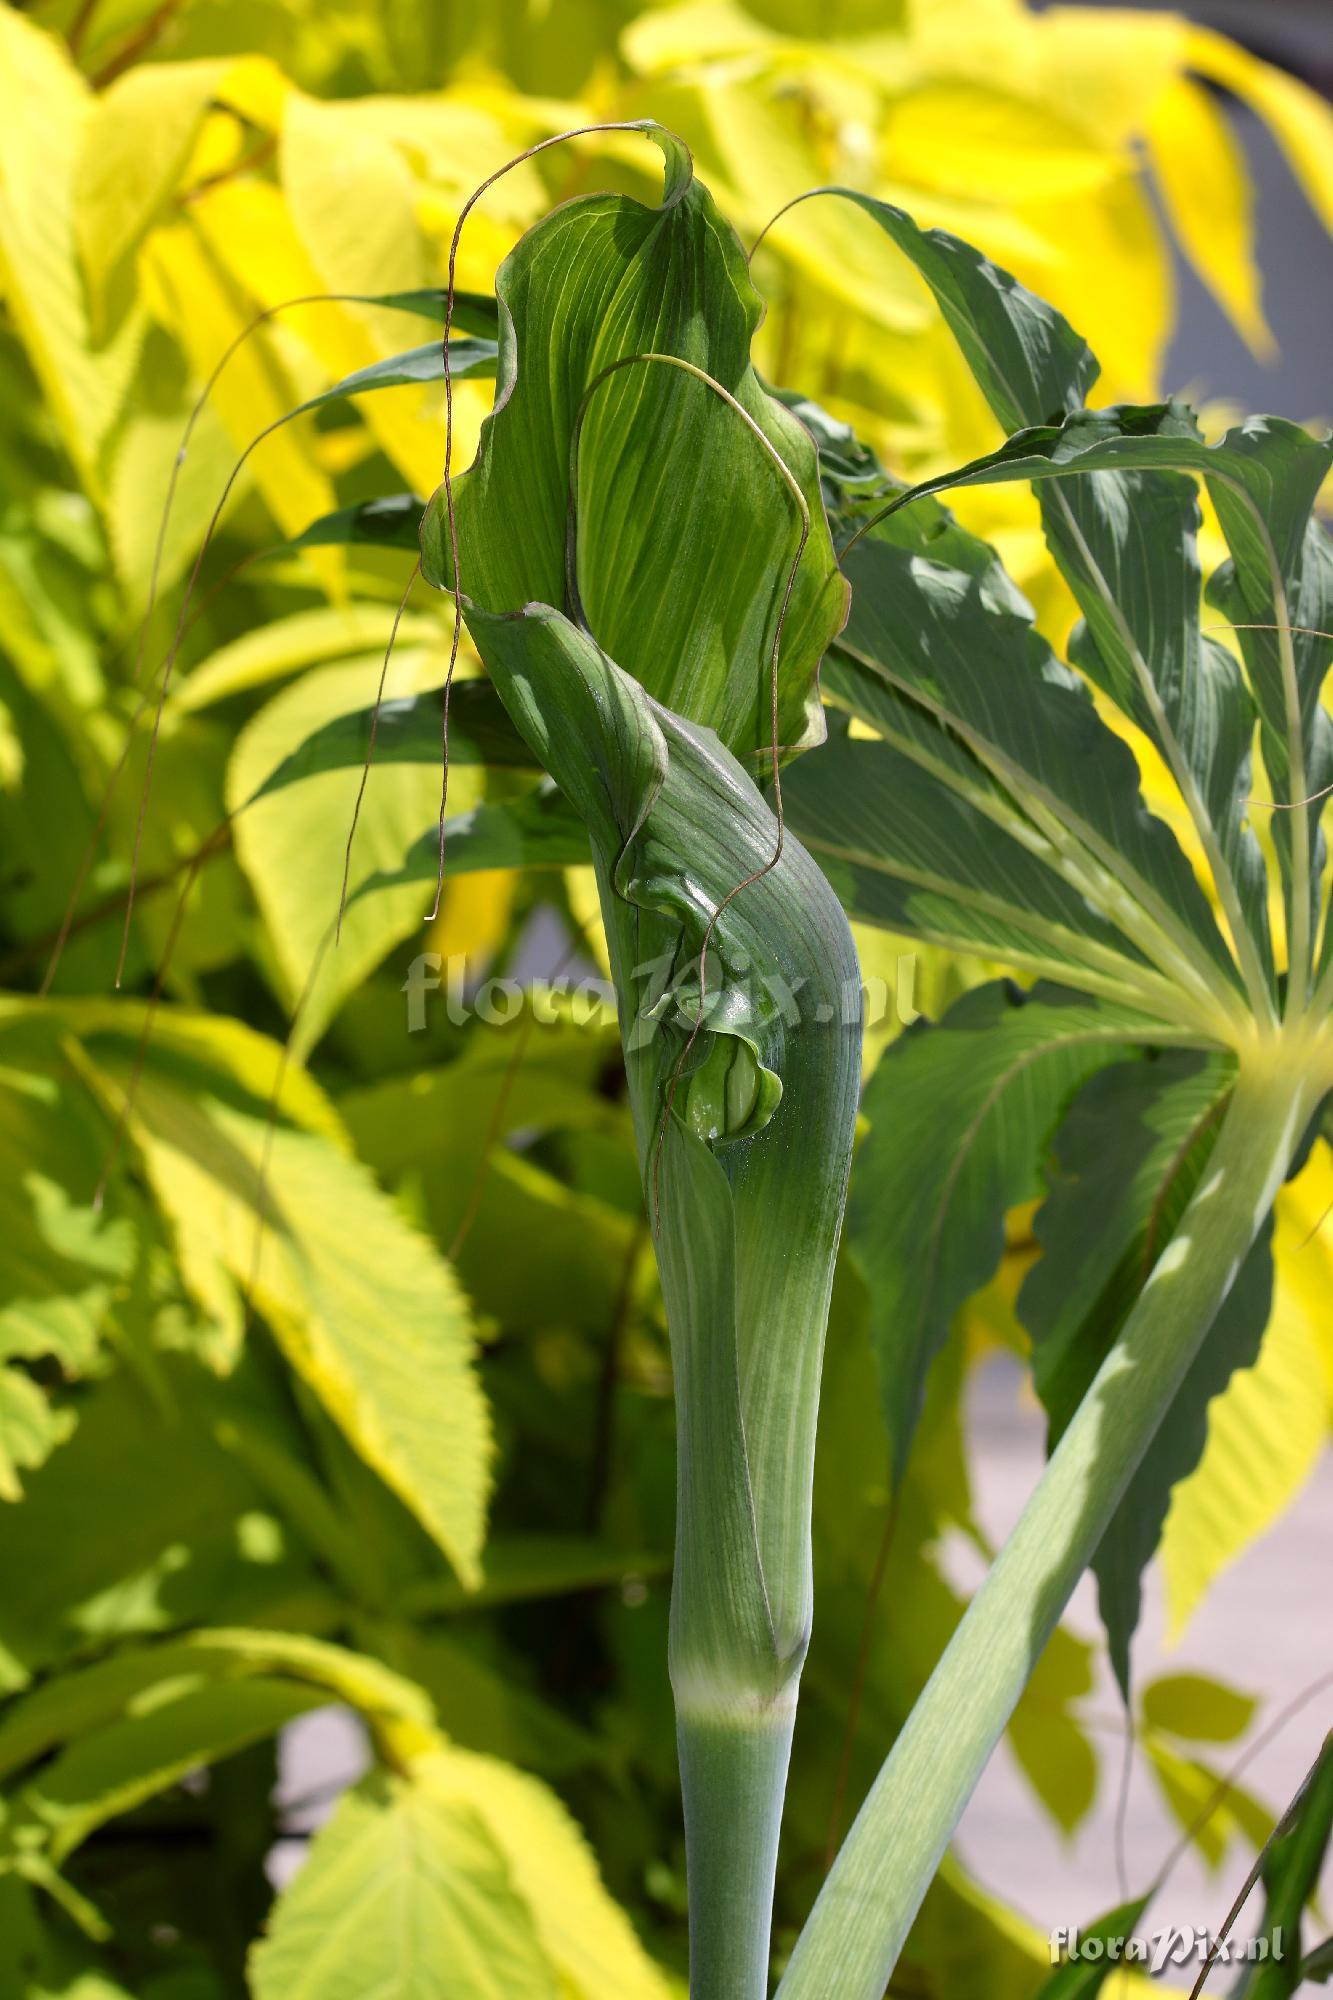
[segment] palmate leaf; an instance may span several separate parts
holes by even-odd
[[[1097,362],[1061,316],[980,255],[939,231],[920,231],[901,210],[837,189],[874,218],[927,280],[993,412],[1012,437],[999,451],[915,488],[916,494],[1013,478],[1036,480],[1048,542],[1085,615],[1074,656],[1162,749],[1203,843],[1254,1005],[1271,1001],[1272,973],[1260,852],[1245,820],[1255,706],[1262,721],[1265,761],[1280,800],[1308,799],[1333,776],[1333,729],[1319,707],[1319,691],[1333,648],[1317,631],[1328,629],[1330,558],[1309,513],[1333,448],[1280,419],[1253,419],[1206,447],[1187,412],[1174,405],[1089,413],[1082,410]],[[1180,472],[1204,477],[1231,548],[1232,559],[1209,593],[1235,624],[1274,628],[1239,633],[1254,697],[1229,654],[1200,630],[1196,498]],[[1277,814],[1274,835],[1288,879],[1318,898],[1317,803],[1304,815]],[[1315,900],[1295,918],[1296,956],[1303,961],[1319,914]],[[1065,478],[1113,470],[1113,479]]]
[[[969,250],[894,216],[889,232],[927,277],[996,415],[1031,426],[991,456],[899,496],[855,442],[812,420],[854,595],[851,614],[824,676],[826,695],[892,748],[847,740],[792,774],[786,789],[794,825],[830,865],[852,912],[903,931],[990,951],[1089,991],[1136,995],[1163,1024],[1144,1027],[1141,1042],[1230,1040],[1223,1016],[1237,1017],[1232,956],[1177,844],[1144,810],[1133,760],[1094,717],[1083,689],[1044,652],[994,557],[935,508],[931,495],[948,486],[1022,477],[1036,481],[1049,542],[1086,615],[1072,651],[1078,664],[1156,744],[1178,780],[1201,838],[1251,1005],[1271,1015],[1275,994],[1262,861],[1245,819],[1256,720],[1274,781],[1294,763],[1269,738],[1306,746],[1294,764],[1321,771],[1323,717],[1304,718],[1332,642],[1318,642],[1294,661],[1298,696],[1272,645],[1270,673],[1251,659],[1252,697],[1236,663],[1203,634],[1194,473],[1206,478],[1234,555],[1219,583],[1259,622],[1279,622],[1322,585],[1322,541],[1308,514],[1329,450],[1293,426],[1259,420],[1209,448],[1176,406],[1092,413],[1078,409],[1093,376],[1087,351],[1059,316]],[[1081,1209],[1058,1181],[1046,1213],[1051,1252],[1028,1292],[1057,1324],[1033,1324],[1055,1440],[1114,1338],[1194,1184],[1183,1163],[1149,1153],[1145,1173],[1180,1180],[1179,1201],[1135,1215],[1138,1090],[1090,1085],[1075,1145],[1091,1172]],[[1125,1684],[1142,1567],[1156,1547],[1174,1483],[1193,1468],[1203,1447],[1208,1401],[1256,1354],[1271,1300],[1271,1263],[1260,1240],[1107,1534],[1096,1564],[1116,1669]],[[1052,893],[1032,894],[1046,862],[1087,899],[1079,916],[1042,936],[1032,920],[1056,915]],[[902,1193],[862,1218],[853,1192],[854,1233],[876,1252],[894,1243]],[[1090,1239],[1107,1251],[1091,1311],[1078,1253]],[[1120,927],[1119,961],[1089,924],[1095,911]],[[909,1435],[913,1400],[891,1384],[888,1409]],[[948,1150],[915,1197],[950,1186]],[[1148,1092],[1173,1080],[1171,1068],[1134,1066]],[[1079,849],[1105,867],[1124,899],[1081,868]],[[886,1332],[880,1341],[911,1374],[911,1347]],[[904,759],[950,795],[947,806],[904,767]],[[949,1309],[989,1270],[982,1257]],[[1226,1077],[1209,1072],[1207,1086],[1219,1101]],[[904,830],[893,813],[905,801],[914,823]],[[1277,844],[1289,862],[1293,842],[1283,826]],[[885,1298],[902,1280],[881,1271]]]
[[[1130,984],[1143,992],[1146,1004],[1167,999],[1148,966],[1131,958],[1115,928],[1003,824],[1017,824],[1017,814],[948,738],[928,725],[912,735],[921,762],[891,741],[853,739],[835,725],[829,745],[797,767],[784,789],[792,824],[819,861],[849,914],[860,921],[1082,984],[1093,992],[1122,992]],[[835,699],[846,698],[860,719],[881,715],[897,735],[917,719],[880,684],[837,663],[826,676]],[[949,763],[957,787],[941,785],[926,760]]]
[[[1333,779],[1333,729],[1318,699],[1333,651],[1327,615],[1333,596],[1333,561],[1323,529],[1310,517],[1315,496],[1333,461],[1333,444],[1279,418],[1250,418],[1213,445],[1205,445],[1187,411],[1169,404],[1074,413],[1061,424],[1020,431],[997,452],[922,485],[920,492],[1021,480],[1037,485],[1050,546],[1085,613],[1088,632],[1076,656],[1165,750],[1207,845],[1211,829],[1222,865],[1213,867],[1235,935],[1244,923],[1258,939],[1257,856],[1240,820],[1248,786],[1249,696],[1233,663],[1199,634],[1193,500],[1173,474],[1203,477],[1231,549],[1231,560],[1210,583],[1210,597],[1236,626],[1262,728],[1265,764],[1280,802],[1310,801],[1300,813],[1276,813],[1274,835],[1291,893],[1293,870],[1304,874],[1306,951],[1317,919],[1320,874],[1318,828],[1325,801],[1313,797]],[[1161,714],[1145,713],[1145,690],[1157,697]],[[1298,821],[1309,851],[1299,854]]]
[[[1228,913],[1235,926],[1250,928],[1257,977],[1272,977],[1262,865],[1257,845],[1243,824],[1253,728],[1253,704],[1229,653],[1200,633],[1197,507],[1189,482],[1137,469],[1113,482],[1088,482],[1043,498],[1043,521],[1055,555],[1085,614],[1086,630],[1075,642],[1074,658],[1163,749],[1180,782],[1193,789],[1190,808],[1231,878]],[[1007,432],[1058,421],[1084,404],[1099,368],[1095,357],[1060,315],[974,251],[939,232],[920,232],[902,212],[857,197],[926,278],[992,410]]]
[[[998,983],[968,993],[937,1026],[912,1029],[889,1048],[866,1092],[864,1110],[872,1128],[859,1153],[849,1206],[848,1237],[869,1287],[871,1339],[878,1359],[895,1485],[903,1480],[929,1368],[960,1305],[989,1279],[1003,1257],[1005,1212],[1038,1191],[1045,1145],[1079,1085],[1142,1039],[1149,1025],[1134,1012],[1045,985],[1029,996]]]
[[[1211,1023],[1238,1004],[1234,967],[1205,896],[1174,836],[1143,804],[1134,755],[1097,715],[1084,681],[1054,656],[994,552],[929,499],[880,520],[843,558],[854,591],[847,625],[828,657],[822,678],[826,698],[882,737],[898,755],[877,767],[897,785],[903,757],[934,783],[912,786],[923,828],[944,851],[960,841],[960,819],[973,830],[958,852],[979,864],[958,881],[958,900],[976,907],[979,891],[1014,933],[1014,959],[1076,984],[1095,971],[1098,992],[1114,982],[1169,1021],[1200,1009]],[[793,824],[819,852],[825,843],[822,815],[833,809],[840,824],[856,813],[879,829],[881,875],[895,873],[894,854],[914,838],[902,828],[889,837],[893,789],[880,808],[859,789],[852,800],[822,777],[819,758],[796,766],[785,787]],[[821,425],[821,465],[841,534],[867,520],[886,479],[871,458],[835,435],[827,451]],[[901,897],[857,870],[853,915],[913,930],[921,897],[905,913]],[[1021,878],[1034,907],[1025,914],[1014,903],[1014,842],[1028,851]],[[1037,913],[1057,916],[1059,936],[1033,926]],[[861,866],[877,864],[865,836],[856,845]],[[941,929],[935,906],[933,936],[964,941]],[[1045,873],[1053,878],[1040,893],[1032,885]],[[1009,955],[989,940],[989,955]]]
[[[1089,1081],[1076,1099],[1056,1141],[1050,1193],[1033,1226],[1044,1253],[1019,1293],[1018,1314],[1032,1334],[1034,1381],[1049,1417],[1052,1450],[1151,1274],[1204,1170],[1230,1087],[1231,1064],[1221,1057],[1170,1051],[1153,1061],[1116,1065]],[[1093,1564],[1113,1667],[1128,1700],[1131,1640],[1139,1618],[1141,1573],[1157,1548],[1174,1485],[1194,1469],[1205,1447],[1208,1402],[1225,1388],[1234,1371],[1253,1364],[1268,1320],[1272,1294],[1272,1262],[1266,1228],[1246,1258],[1231,1290],[1104,1535]]]
[[[814,682],[820,657],[843,617],[846,598],[820,504],[814,447],[798,420],[758,383],[749,348],[762,312],[739,241],[694,176],[685,148],[659,125],[643,125],[666,158],[665,200],[656,210],[623,196],[588,196],[563,205],[528,233],[498,273],[501,343],[496,409],[485,425],[476,463],[454,483],[462,588],[481,610],[506,614],[536,600],[580,614],[610,656],[669,709],[710,726],[736,755],[753,760],[771,740],[769,661],[789,570],[798,550],[802,516],[775,455],[801,490],[811,523],[782,631],[779,736],[784,747],[819,740],[823,725]],[[445,499],[435,495],[423,526],[423,568],[428,581],[446,587],[452,579]],[[740,405],[743,416],[696,375],[659,360],[612,368],[645,353],[675,357],[709,376]],[[566,570],[567,496],[574,504],[571,590]]]

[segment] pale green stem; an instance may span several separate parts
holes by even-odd
[[[1203,1179],[1124,1328],[1053,1455],[1014,1530],[908,1718],[823,1887],[780,1986],[778,2000],[880,2000],[943,1853],[1045,1645],[1214,1319],[1277,1193],[1322,1087],[1292,1051],[1282,1067],[1272,1043],[1242,1064],[1233,1098]]]
[[[796,1708],[795,1682],[786,1697],[769,1709],[725,1719],[693,1718],[683,1710],[678,1711],[677,1735],[688,1856],[690,2000],[763,2000],[769,1990],[770,1938],[778,1844]]]

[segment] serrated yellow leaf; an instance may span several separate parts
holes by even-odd
[[[302,1047],[312,1046],[342,1003],[394,946],[422,925],[427,899],[420,883],[409,883],[349,901],[337,949],[320,950],[337,913],[347,841],[360,782],[358,769],[327,771],[270,793],[241,810],[270,774],[323,724],[371,705],[381,659],[372,655],[362,662],[317,670],[278,696],[242,731],[226,779],[228,808],[235,814],[236,852],[263,910],[287,1003],[304,995],[299,1026]],[[432,825],[438,811],[441,778],[434,764],[401,764],[370,772],[357,821],[349,893],[378,871],[393,876],[414,841]],[[404,647],[394,653],[385,690],[390,699],[440,685],[444,674],[445,653]],[[450,810],[462,811],[478,801],[485,781],[479,767],[461,767],[451,775]],[[418,950],[430,948],[423,934]],[[460,949],[451,939],[443,949]]]
[[[281,148],[281,174],[289,224],[317,279],[317,290],[368,295],[416,289],[438,281],[438,274],[416,215],[414,179],[395,145],[343,115],[341,106],[320,104],[294,93],[287,109]],[[358,412],[413,489],[430,492],[441,474],[443,439],[432,398],[428,416],[423,396],[397,391],[365,400]],[[351,307],[328,310],[308,319],[321,354],[328,356],[334,338],[344,346],[335,367],[357,367],[406,347],[422,336],[399,312]]]
[[[1176,234],[1194,266],[1227,311],[1255,353],[1271,359],[1277,350],[1260,305],[1260,278],[1254,255],[1254,225],[1252,191],[1244,159],[1226,119],[1207,92],[1184,76],[1175,80],[1158,98],[1147,130],[1151,159]]]
[[[388,644],[393,624],[393,606],[354,604],[294,613],[261,626],[222,647],[182,680],[175,702],[184,712],[198,712],[218,702],[286,678],[309,666],[321,665],[355,653],[372,658]],[[413,645],[445,647],[438,663],[438,677],[442,682],[447,658],[447,629],[437,617],[407,612],[399,622],[395,657]],[[366,705],[372,699],[377,675],[372,673],[364,689]]]
[[[468,959],[471,976],[488,964],[506,937],[521,876],[518,871],[498,869],[458,875],[445,882],[440,912],[425,942],[427,948],[451,957]]]
[[[1093,194],[1057,203],[1027,202],[1020,212],[1041,233],[1060,244],[1060,261],[1043,274],[1042,291],[1085,335],[1103,364],[1094,395],[1098,404],[1121,400],[1148,401],[1158,394],[1166,344],[1174,315],[1174,285],[1167,251],[1151,207],[1137,174],[1128,170]]]
[[[1070,116],[1108,147],[1126,147],[1143,134],[1161,92],[1181,73],[1185,58],[1184,22],[1172,12],[1057,5],[1042,15],[1030,52],[1033,64],[1027,87],[1051,105],[1065,106]]]
[[[117,78],[95,103],[85,123],[75,182],[76,235],[96,320],[104,321],[108,290],[127,259],[160,214],[183,173],[228,65],[218,60],[140,66]]]
[[[190,188],[232,172],[240,165],[246,150],[246,138],[243,125],[226,107],[210,109],[205,116],[181,178]]]
[[[661,75],[679,67],[706,63],[712,60],[778,48],[780,37],[730,0],[685,0],[685,4],[648,9],[624,29],[620,41],[621,53],[632,69],[642,76]]]
[[[564,2000],[667,2000],[663,1977],[643,1950],[623,1913],[607,1894],[581,1832],[554,1794],[539,1782],[497,1759],[451,1749],[414,1766],[414,1776],[435,1798],[469,1806],[477,1813],[506,1859],[513,1884],[527,1906],[543,1948],[558,1973]]]
[[[894,100],[887,109],[881,155],[882,170],[891,177],[959,196],[974,196],[988,188],[1002,189],[1010,204],[1035,196],[1045,201],[1094,192],[1123,169],[1118,153],[1093,142],[1052,103],[1037,103],[1016,94],[965,82],[928,83]]]
[[[1238,44],[1203,26],[1192,24],[1187,29],[1186,50],[1190,67],[1237,95],[1264,121],[1278,142],[1309,201],[1328,229],[1333,230],[1333,110],[1323,98],[1296,78],[1258,59]]]
[[[155,230],[142,248],[140,263],[150,279],[155,308],[184,348],[197,378],[205,381],[232,343],[249,327],[258,309],[237,301],[199,232],[187,222]],[[319,383],[294,381],[287,365],[289,355],[271,328],[262,326],[241,344],[223,370],[212,393],[211,404],[239,454],[266,428],[287,415]],[[302,440],[302,418],[264,438],[251,457],[252,474],[272,515],[286,535],[296,534],[337,504],[333,487],[316,467]],[[341,550],[309,551],[312,566],[327,584],[335,585],[342,572]]]
[[[282,183],[292,221],[309,259],[329,290],[370,294],[424,287],[434,278],[413,209],[414,180],[404,158],[390,138],[369,128],[365,120],[347,116],[345,107],[293,94],[287,108],[281,144]],[[396,342],[403,332],[402,316],[379,313],[371,323],[383,338]]]
[[[228,105],[250,124],[264,131],[276,132],[281,124],[287,99],[292,87],[275,62],[262,55],[254,54],[232,59],[219,92]]]
[[[108,472],[108,533],[116,571],[130,603],[137,611],[145,607],[157,549],[161,512],[179,450],[189,405],[184,403],[165,413],[150,409],[135,410],[118,433]],[[216,413],[206,408],[196,425],[185,462],[180,468],[159,564],[159,590],[168,588],[190,566],[237,454]],[[251,483],[243,473],[237,485],[238,497],[249,490]]]
[[[149,1058],[127,1126],[174,1236],[181,1275],[230,1342],[239,1337],[241,1296],[250,1296],[287,1357],[358,1452],[415,1515],[469,1586],[478,1580],[491,1459],[490,1421],[474,1365],[475,1339],[469,1310],[452,1271],[430,1242],[414,1232],[365,1167],[316,1135],[269,1123],[260,1105],[239,1109],[209,1091],[207,1073],[182,1076]],[[89,1057],[111,1103],[120,1109],[134,1056],[131,1045],[96,1047]]]
[[[248,1989],[260,2000],[364,2000],[368,1994],[396,2000],[565,2000],[502,1853],[480,1815],[463,1801],[445,1799],[417,1781],[379,1772],[341,1797],[328,1824],[317,1833],[304,1866],[276,1903],[264,1933],[250,1952]]]
[[[142,314],[130,312],[112,340],[99,350],[93,341],[75,245],[75,174],[93,96],[58,42],[6,5],[0,8],[0,286],[65,446],[92,498],[102,500],[101,449],[125,402],[142,338]]]

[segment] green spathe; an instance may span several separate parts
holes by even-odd
[[[767,663],[801,526],[791,492],[718,387],[757,425],[803,493],[812,524],[782,626],[779,737],[787,748],[821,741],[824,726],[815,682],[819,661],[845,614],[847,598],[820,501],[816,450],[802,423],[758,380],[749,353],[763,311],[739,240],[695,175],[686,148],[659,126],[644,127],[668,161],[664,200],[656,209],[622,195],[590,195],[564,204],[527,233],[497,274],[501,334],[495,411],[485,422],[476,462],[453,482],[462,588],[474,605],[492,613],[517,612],[533,600],[580,613],[609,655],[670,710],[710,727],[741,759],[752,763],[772,742]],[[422,529],[423,575],[439,587],[453,585],[444,492],[432,499]],[[676,367],[626,361],[651,355],[675,357],[711,378],[713,386]]]
[[[837,900],[798,842],[788,835],[773,866],[779,824],[751,780],[712,734],[666,711],[563,616],[541,605],[498,619],[471,608],[468,626],[519,732],[585,818],[591,836],[616,984],[641,1163],[671,1330],[678,1421],[677,1540],[671,1643],[690,1862],[692,1988],[697,2000],[745,2000],[765,1994],[773,1871],[798,1679],[811,1625],[810,1502],[822,1346],[849,1166],[860,1064],[860,984],[852,940]],[[698,961],[706,943],[707,966],[701,1008]]]

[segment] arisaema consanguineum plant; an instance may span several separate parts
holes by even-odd
[[[895,1474],[902,1479],[927,1366],[955,1310],[999,1262],[1005,1210],[1034,1192],[1049,1147],[1055,1167],[1022,1309],[1052,1425],[1053,1462],[891,1754],[834,1867],[781,1984],[792,1995],[839,1992],[875,2000],[972,1787],[1081,1571],[1096,1557],[1116,1671],[1127,1688],[1140,1578],[1173,1485],[1197,1460],[1210,1395],[1255,1354],[1267,1318],[1271,1204],[1333,1082],[1320,816],[1333,751],[1319,697],[1331,641],[1327,539],[1312,515],[1328,444],[1275,418],[1205,444],[1189,411],[1174,404],[1088,412],[1096,360],[1059,315],[965,245],[860,194],[853,199],[925,279],[1009,442],[990,456],[911,492],[807,407],[851,612],[827,562],[823,508],[803,532],[789,573],[793,520],[781,482],[737,417],[755,418],[808,494],[811,457],[748,364],[755,317],[740,252],[671,143],[661,211],[607,196],[570,204],[533,232],[502,270],[498,410],[472,469],[427,512],[428,578],[463,593],[475,642],[524,738],[589,824],[620,998],[647,1195],[658,1231],[682,1436],[673,1650],[692,1879],[692,1982],[700,1995],[765,1991],[765,1928],[784,1751],[767,1766],[741,1746],[799,1663],[809,1599],[782,1568],[804,1564],[809,1472],[784,1480],[768,1449],[812,1424],[850,1107],[847,1034],[786,1176],[825,1175],[799,1238],[823,1264],[813,1313],[772,1311],[790,1298],[791,1225],[767,1195],[767,1227],[748,1242],[739,1218],[749,1159],[782,1144],[790,1104],[786,1051],[741,1058],[686,1023],[748,1019],[725,939],[754,924],[738,966],[790,976],[799,964],[777,942],[784,907],[807,936],[823,932],[826,898],[785,866],[795,831],[855,918],[1000,959],[1041,983],[981,990],[939,1027],[906,1038],[880,1068],[852,1197],[852,1239],[870,1285]],[[770,778],[787,831],[737,844],[719,874],[679,853],[676,901],[694,922],[644,931],[642,843],[684,754],[673,731],[708,726],[764,774],[764,664],[772,651]],[[1065,667],[1037,632],[992,552],[963,532],[932,495],[950,485],[1029,480],[1036,487],[1048,544],[1083,614]],[[648,960],[688,968],[703,945],[720,947],[716,985],[646,1060],[634,983]],[[1205,864],[1200,872],[1146,805],[1126,733],[1145,736],[1179,788]],[[1208,589],[1236,652],[1205,627],[1197,549],[1201,481],[1231,556]],[[689,1131],[700,1080],[710,1110],[701,1130],[731,1168],[732,1204],[719,1178],[670,1172],[656,1180]],[[794,764],[780,791],[778,754],[798,750],[818,658],[834,739]],[[815,952],[833,984],[806,973],[805,1021],[837,1019],[833,931]],[[664,758],[643,715],[644,698],[678,710]],[[762,1318],[731,1326],[725,1302],[763,1285]],[[756,1131],[766,1068],[789,1093]],[[738,1125],[717,1110],[717,1077],[735,1084]]]
[[[812,1619],[809,1516],[820,1358],[856,1117],[860,1025],[856,961],[845,916],[1009,964],[1038,984],[987,986],[900,1043],[876,1073],[852,1189],[849,1236],[868,1285],[896,1482],[905,1478],[926,1372],[956,1309],[1000,1260],[1005,1211],[1045,1188],[1040,1259],[1019,1303],[1052,1427],[1052,1462],[885,1763],[798,1941],[779,1993],[878,2000],[957,1820],[1080,1574],[1095,1559],[1113,1655],[1125,1686],[1141,1575],[1173,1485],[1198,1459],[1206,1400],[1257,1348],[1268,1310],[1268,1215],[1333,1082],[1332,973],[1320,822],[1333,748],[1321,703],[1333,569],[1313,508],[1330,449],[1292,424],[1259,418],[1208,445],[1182,405],[1086,410],[1097,364],[1062,318],[961,242],[853,193],[932,291],[1008,442],[950,476],[907,491],[821,410],[761,383],[749,360],[760,309],[744,253],[669,133],[646,126],[668,161],[661,207],[618,196],[581,196],[525,236],[498,278],[498,396],[474,465],[433,499],[420,527],[423,575],[455,600],[524,753],[544,772],[549,859],[568,859],[574,819],[587,831],[615,978],[643,1184],[670,1322],[678,1420],[677,1544],[671,1642],[690,1871],[691,1988],[699,2000],[756,2000],[768,1990],[772,1885],[800,1667]],[[1083,613],[1068,667],[1051,651],[991,550],[950,520],[936,492],[1011,479],[1034,484],[1050,549]],[[531,801],[497,809],[494,839],[443,823],[446,867],[525,858]],[[1131,741],[1149,742],[1179,788],[1203,868],[1144,803]],[[1207,593],[1235,648],[1206,628],[1197,544],[1201,482],[1231,551]],[[313,526],[308,541],[408,527],[409,502]],[[322,746],[328,765],[357,760],[347,733]],[[431,832],[406,872],[435,873]],[[407,731],[398,754],[426,755],[427,733]]]

